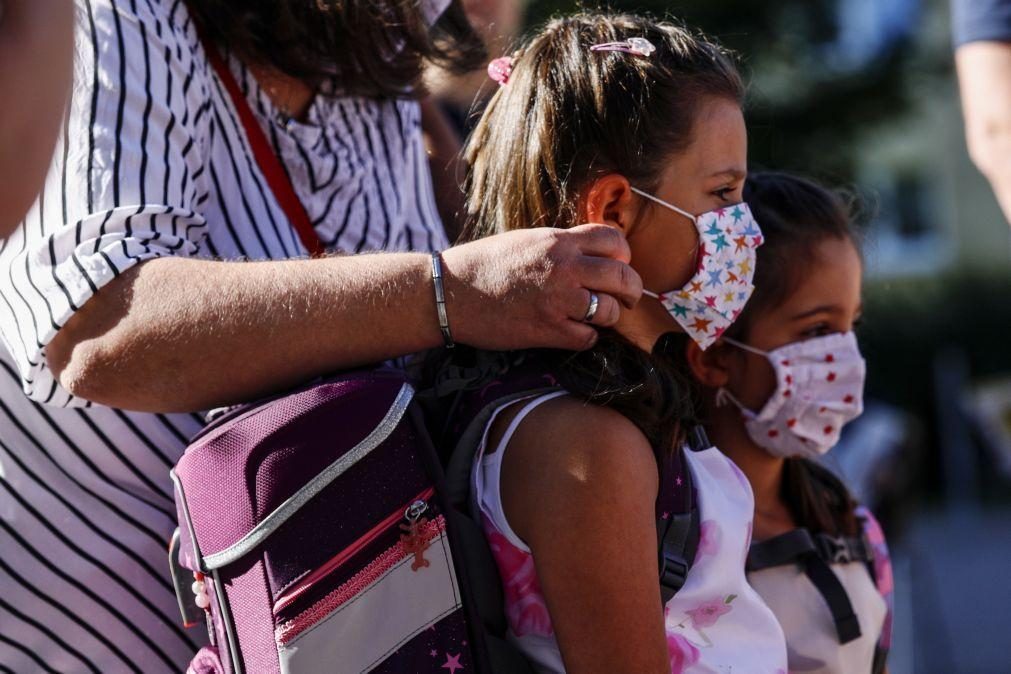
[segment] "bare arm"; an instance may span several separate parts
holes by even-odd
[[[990,182],[1006,218],[1011,224],[1011,43],[995,42],[972,42],[958,47],[955,57],[966,129],[967,144],[972,160]]]
[[[0,92],[4,93],[5,103],[0,106],[0,238],[9,233],[23,217],[38,193],[52,154],[70,85],[73,47],[73,4],[67,0],[3,0],[0,4]]]
[[[429,256],[425,254],[379,254],[307,260],[260,262],[227,262],[191,259],[157,259],[142,264],[109,283],[81,308],[47,346],[48,363],[62,385],[77,396],[110,406],[145,411],[193,411],[252,399],[319,375],[433,347],[443,342],[436,317]],[[628,246],[615,230],[598,224],[568,230],[524,230],[490,238],[444,252],[448,312],[455,339],[465,344],[502,349],[542,346],[578,349],[595,342],[596,331],[579,320],[589,304],[587,287],[603,292],[595,324],[611,325],[618,319],[618,300],[632,306],[641,294],[641,281],[628,265]]]
[[[651,447],[635,426],[619,413],[564,398],[545,403],[523,421],[504,458],[502,481],[503,504],[512,528],[530,547],[565,665],[572,674],[624,672],[668,673],[672,670],[667,649],[658,576],[656,527],[654,507],[658,488],[658,474]]]

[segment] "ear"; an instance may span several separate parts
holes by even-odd
[[[633,203],[633,195],[628,180],[620,174],[608,174],[595,180],[585,191],[582,206],[583,222],[608,224],[619,229],[627,236],[634,220]]]
[[[686,348],[686,360],[695,380],[707,388],[716,389],[726,386],[729,380],[730,360],[734,355],[731,350],[733,348],[721,341],[717,342],[704,351],[694,341],[689,339]]]

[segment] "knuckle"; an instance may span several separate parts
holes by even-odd
[[[618,321],[620,317],[620,308],[617,302],[614,298],[606,297],[606,304],[602,297],[602,301],[604,305],[603,317],[602,315],[601,326],[608,327],[615,325]]]

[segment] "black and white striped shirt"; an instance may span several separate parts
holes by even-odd
[[[200,416],[130,413],[85,403],[59,387],[46,363],[46,345],[71,316],[102,286],[137,263],[162,256],[280,259],[306,254],[256,166],[231,101],[209,66],[182,0],[77,0],[76,67],[71,107],[44,190],[20,229],[0,247],[0,671],[180,672],[202,640],[201,630],[183,631],[167,572],[166,544],[176,523],[168,471],[202,422]],[[323,242],[341,251],[438,249],[447,244],[434,202],[420,130],[420,109],[415,102],[321,97],[312,103],[307,122],[284,124],[248,72],[234,59],[231,66],[289,174]]]

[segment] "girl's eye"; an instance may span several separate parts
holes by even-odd
[[[712,192],[712,194],[716,196],[723,201],[728,201],[727,195],[733,193],[734,189],[731,187],[724,187],[719,189]]]
[[[826,323],[820,323],[805,329],[802,333],[803,338],[811,338],[823,336],[833,332],[832,328]]]

